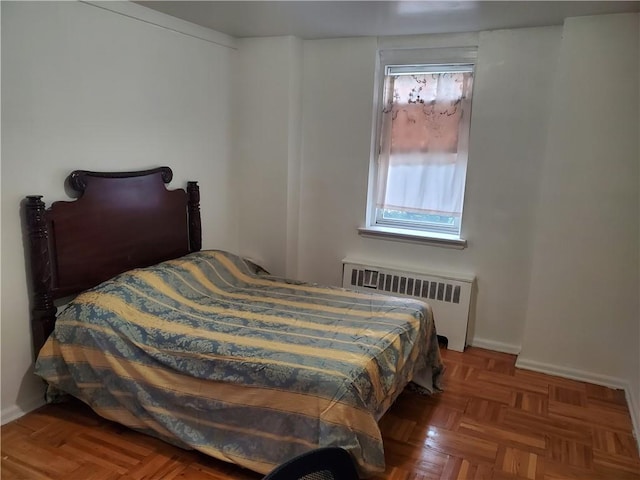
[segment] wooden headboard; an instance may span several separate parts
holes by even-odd
[[[56,314],[55,300],[77,294],[127,270],[151,265],[188,254],[201,249],[201,225],[199,205],[199,188],[196,182],[188,182],[187,189],[167,190],[164,184],[169,183],[174,175],[168,166],[144,171],[109,173],[78,170],[71,173],[67,179],[70,187],[80,195],[76,200],[54,202],[48,210],[41,196],[27,196],[24,208],[24,217],[29,243],[28,259],[30,273],[31,299],[31,318],[34,352],[36,356],[54,327]]]

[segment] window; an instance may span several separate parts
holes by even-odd
[[[371,204],[368,225],[372,227],[383,227],[387,233],[396,231],[400,233],[419,232],[419,236],[455,240],[460,238],[467,160],[474,64],[467,56],[464,61],[400,63],[393,63],[391,58],[387,62],[383,53],[381,69],[381,92],[378,115],[373,181],[370,190]]]

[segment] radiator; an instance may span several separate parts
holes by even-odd
[[[466,344],[467,331],[474,293],[475,277],[428,272],[412,272],[350,259],[343,259],[343,277],[342,286],[349,289],[393,295],[408,296],[421,299],[430,304],[433,311],[438,335],[446,337],[448,341],[448,348],[457,351],[463,351]]]

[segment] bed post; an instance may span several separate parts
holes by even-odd
[[[190,250],[192,252],[200,251],[202,244],[201,224],[200,205],[200,195],[198,183],[194,181],[189,181],[187,185],[188,203],[189,238]]]
[[[28,196],[25,207],[26,224],[28,232],[31,281],[31,311],[32,339],[34,350],[35,358],[53,330],[57,310],[53,302],[51,287],[51,262],[49,254],[49,243],[45,204],[42,200],[42,196]]]

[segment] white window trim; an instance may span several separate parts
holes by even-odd
[[[376,224],[375,180],[377,167],[378,146],[380,142],[380,125],[382,120],[381,109],[383,92],[381,87],[384,81],[386,66],[404,64],[477,64],[477,46],[469,47],[438,48],[380,49],[376,59],[376,73],[374,84],[373,118],[371,147],[367,202],[365,221],[365,226],[358,228],[359,234],[365,237],[405,242],[425,244],[450,248],[463,249],[467,247],[467,240],[462,237],[462,233],[456,235],[385,225]]]
[[[441,234],[419,230],[377,225],[373,226],[363,227],[358,228],[359,235],[366,237],[373,238],[400,241],[404,242],[425,244],[433,246],[438,246],[457,249],[463,249],[467,247],[467,241],[459,236],[441,233]]]

